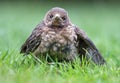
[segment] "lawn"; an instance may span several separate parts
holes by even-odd
[[[120,83],[120,29],[120,5],[116,3],[80,3],[66,2],[62,3],[54,2],[0,2],[0,83]],[[59,6],[65,8],[69,13],[70,18],[72,22],[73,23],[81,28],[85,31],[95,44],[100,51],[104,57],[107,63],[107,66],[95,66],[87,65],[89,66],[84,65],[82,66],[77,62],[76,62],[74,70],[70,64],[62,64],[68,66],[64,68],[61,64],[59,68],[55,65],[48,65],[45,63],[40,63],[37,61],[32,57],[30,55],[25,57],[20,54],[19,55],[20,48],[23,43],[37,24],[43,19],[46,12],[50,9],[55,6]]]

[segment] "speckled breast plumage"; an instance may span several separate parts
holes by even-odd
[[[77,42],[75,41],[77,37],[72,27],[62,28],[63,29],[59,28],[60,29],[56,28],[58,29],[54,28],[51,28],[45,27],[43,30],[44,33],[41,34],[41,42],[37,49],[34,53],[35,55],[39,55],[44,53],[48,53],[52,59],[65,60],[71,61],[71,60],[75,59],[76,55],[77,55],[77,51],[76,46],[75,46]]]

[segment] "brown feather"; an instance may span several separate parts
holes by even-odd
[[[33,52],[35,51],[35,50],[39,45],[41,41],[40,38],[41,38],[40,34],[41,36],[43,25],[44,27],[44,23],[43,22],[39,24],[38,24],[34,30],[33,29],[32,33],[21,47],[21,49],[20,53],[30,54],[28,53]]]
[[[87,36],[84,31],[83,31],[77,27],[75,25],[75,31],[77,35],[78,39],[79,40],[77,40],[79,44],[78,44],[77,48],[78,46],[78,51],[81,56],[83,55],[84,56],[88,59],[90,59],[96,64],[100,64],[98,65],[105,64],[106,63],[104,59],[94,44]]]

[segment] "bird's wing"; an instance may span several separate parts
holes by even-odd
[[[21,49],[20,53],[29,54],[30,52],[34,52],[39,45],[41,41],[41,36],[42,30],[44,27],[44,23],[43,22],[39,24],[38,24],[34,30],[33,29],[32,33],[21,47]]]
[[[83,30],[79,29],[78,27],[74,26],[74,30],[77,36],[78,46],[77,46],[79,54],[82,56],[83,54],[87,59],[91,59],[95,64],[99,64],[100,65],[105,64],[105,60],[104,59],[94,44],[88,37]]]

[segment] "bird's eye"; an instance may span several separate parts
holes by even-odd
[[[50,18],[53,18],[53,15],[50,15]]]
[[[66,20],[66,17],[62,17],[63,20]]]

